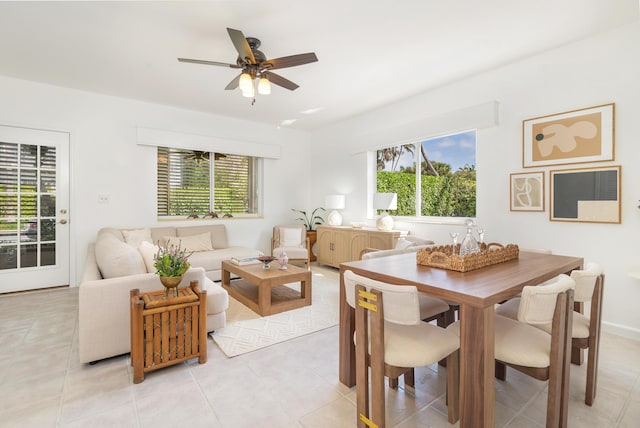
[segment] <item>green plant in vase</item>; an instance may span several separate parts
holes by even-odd
[[[319,207],[313,210],[310,214],[303,210],[292,209],[292,211],[297,212],[303,216],[296,219],[302,221],[307,231],[314,231],[316,226],[324,223],[324,219],[318,214],[318,210],[324,212],[325,208]]]
[[[168,294],[169,289],[174,288],[174,295],[177,295],[177,287],[181,281],[184,274],[189,268],[190,264],[188,260],[192,253],[187,253],[186,249],[182,249],[180,246],[159,246],[158,252],[154,258],[154,266],[162,284],[165,288],[165,294]]]

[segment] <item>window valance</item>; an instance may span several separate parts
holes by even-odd
[[[158,147],[167,147],[179,149],[186,149],[220,153],[232,154],[275,159],[279,159],[281,155],[281,147],[277,145],[242,141],[231,140],[223,138],[156,129],[139,127],[137,129],[137,144]]]

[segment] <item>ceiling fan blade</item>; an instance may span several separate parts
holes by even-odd
[[[266,72],[261,75],[266,77],[272,83],[282,87],[286,89],[293,90],[297,89],[300,86],[293,82],[277,74],[270,72]]]
[[[239,81],[240,80],[241,74],[240,74],[234,78],[225,88],[225,90],[233,90],[239,87]]]
[[[182,58],[178,58],[179,63],[180,62],[193,63],[198,64],[211,65],[227,67],[234,68],[239,68],[241,67],[236,64],[232,64],[213,61],[202,60],[194,59]]]
[[[262,67],[269,69],[277,69],[296,66],[318,61],[317,57],[315,53],[303,53],[305,54],[300,54],[283,57],[272,59],[267,60],[262,63]]]
[[[250,63],[255,65],[256,61],[252,51],[244,35],[241,31],[229,28],[227,28],[228,33],[235,47],[239,54],[240,58],[248,61]]]

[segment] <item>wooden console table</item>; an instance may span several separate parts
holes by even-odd
[[[166,296],[164,290],[140,294],[138,289],[130,290],[131,308],[131,363],[133,367],[133,383],[143,382],[145,373],[182,362],[192,358],[199,357],[199,363],[204,364],[207,360],[206,321],[206,291],[200,290],[198,286],[198,281],[192,281],[189,287],[178,288],[178,297]]]
[[[331,226],[321,225],[317,227],[317,234],[318,250],[317,259],[318,263],[335,267],[339,267],[340,263],[355,261],[359,260],[362,250],[369,248],[374,248],[382,250],[395,248],[397,242],[400,237],[407,234],[407,232],[395,230],[389,231],[381,231],[376,229],[366,228],[356,228],[348,226]]]

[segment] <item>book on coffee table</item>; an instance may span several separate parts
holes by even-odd
[[[261,262],[256,258],[258,257],[247,257],[243,258],[231,257],[231,262],[237,265],[245,265],[259,263]]]

